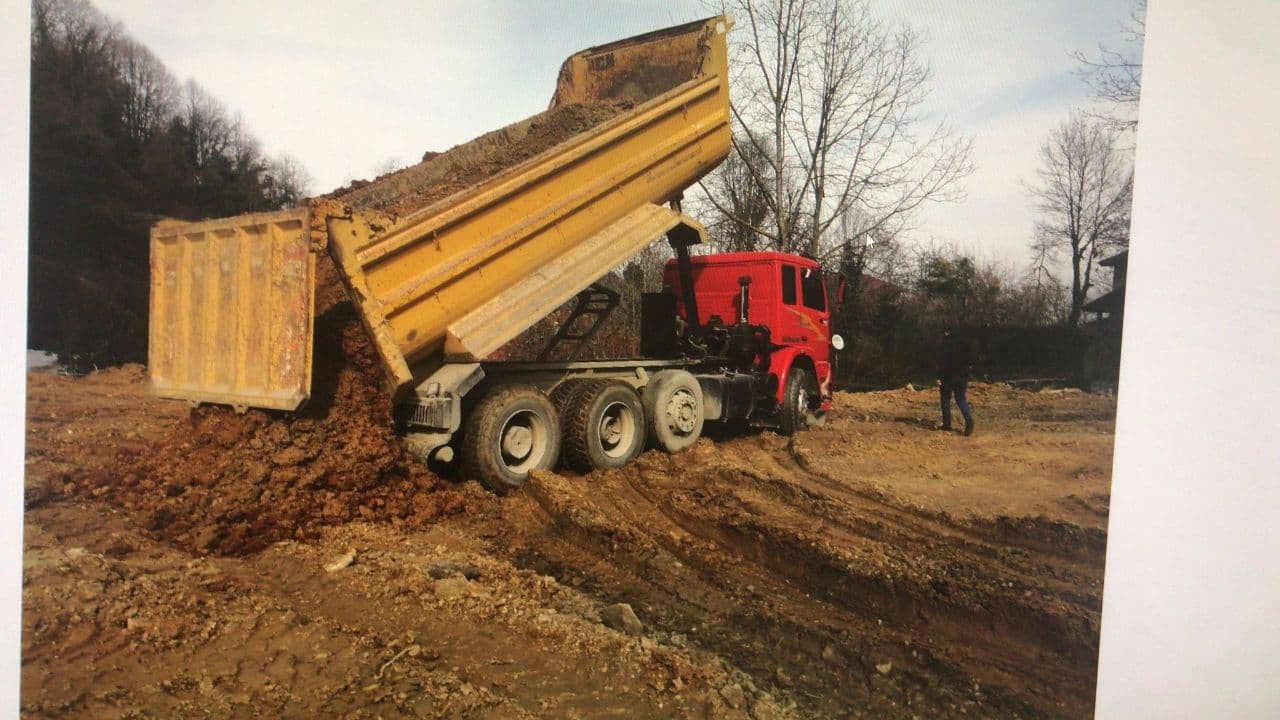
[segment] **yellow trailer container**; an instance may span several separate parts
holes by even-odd
[[[152,258],[150,374],[156,394],[180,399],[292,410],[309,397],[316,252],[329,251],[381,355],[392,395],[400,397],[455,367],[474,369],[477,362],[662,235],[700,239],[702,228],[668,204],[726,157],[731,147],[726,45],[727,17],[716,17],[581,51],[563,63],[552,104],[627,101],[635,105],[609,120],[449,198],[400,217],[347,207],[333,200],[320,200],[295,210],[193,223],[163,222],[152,230]]]

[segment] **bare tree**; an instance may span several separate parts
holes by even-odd
[[[393,173],[404,167],[403,163],[394,155],[389,155],[382,159],[375,167],[373,173],[375,177],[379,177]]]
[[[909,28],[892,28],[877,20],[862,0],[727,0],[726,6],[746,29],[736,32],[732,50],[735,78],[732,110],[736,127],[733,152],[760,192],[769,217],[762,223],[744,216],[720,186],[702,185],[717,212],[757,232],[765,246],[835,258],[847,240],[871,233],[898,234],[924,202],[959,198],[958,181],[970,172],[969,142],[955,139],[944,124],[924,128],[920,111],[927,95],[929,71],[919,60],[919,40]],[[850,216],[860,219],[858,227],[847,227]],[[846,232],[831,232],[844,224]]]
[[[746,27],[731,36],[731,61],[735,75],[731,108],[736,129],[733,136],[733,153],[767,208],[766,223],[753,223],[751,218],[736,213],[730,200],[716,195],[707,185],[701,186],[717,211],[739,226],[749,228],[761,237],[764,245],[788,251],[799,243],[795,228],[802,210],[802,194],[794,191],[787,180],[798,170],[796,159],[792,155],[792,117],[801,82],[801,51],[810,41],[810,13],[817,0],[728,0],[720,11],[731,11]]]
[[[1100,44],[1097,58],[1091,58],[1080,52],[1072,53],[1073,57],[1082,64],[1080,74],[1093,91],[1094,97],[1111,105],[1115,115],[1098,116],[1114,128],[1126,130],[1135,130],[1138,120],[1138,106],[1141,90],[1142,56],[1145,33],[1146,0],[1138,0],[1129,20],[1122,27],[1126,48],[1119,50]]]
[[[187,132],[186,145],[193,164],[196,168],[204,168],[213,158],[225,155],[237,131],[228,116],[224,105],[194,80],[189,78],[182,86],[181,104],[178,115]]]
[[[284,208],[296,206],[308,195],[313,180],[302,164],[294,157],[286,153],[281,153],[266,162],[262,180],[267,201],[270,206]]]
[[[1102,122],[1076,114],[1053,131],[1042,147],[1038,183],[1030,188],[1037,202],[1040,215],[1032,244],[1037,268],[1044,268],[1052,261],[1067,257],[1072,275],[1070,309],[1067,320],[1070,325],[1078,324],[1087,295],[1094,286],[1093,271],[1102,254],[1127,246],[1133,174],[1127,155],[1119,148],[1119,132]]]
[[[161,62],[149,49],[129,37],[121,37],[117,43],[117,52],[119,72],[124,83],[125,95],[122,110],[124,131],[136,143],[141,143],[163,129],[165,123],[172,115],[178,90],[178,83]]]
[[[725,213],[713,212],[708,215],[713,219],[708,224],[712,244],[721,251],[750,251],[758,249],[768,232],[764,229],[769,221],[771,211],[770,192],[773,182],[771,166],[768,154],[760,151],[759,147],[768,147],[768,142],[744,142],[737,144],[742,153],[734,152],[706,178],[705,187],[728,209]]]

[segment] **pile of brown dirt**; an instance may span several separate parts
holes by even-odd
[[[235,555],[258,551],[281,539],[312,539],[321,526],[357,520],[390,521],[410,529],[466,508],[467,500],[408,455],[394,432],[390,401],[382,386],[383,370],[352,304],[342,294],[331,262],[323,256],[319,264],[312,401],[296,414],[251,411],[240,416],[224,406],[204,406],[191,411],[189,418],[149,448],[122,452],[114,466],[93,473],[71,489],[146,515],[148,529],[156,536],[196,552]]]
[[[420,163],[380,177],[371,182],[356,181],[325,196],[360,210],[375,210],[398,216],[402,216],[426,207],[471,186],[486,180],[595,126],[630,108],[631,103],[571,104],[560,106],[484,135],[442,153],[426,153]]]

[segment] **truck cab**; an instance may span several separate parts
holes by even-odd
[[[758,403],[752,419],[774,416],[787,432],[799,421],[809,425],[831,407],[831,343],[841,341],[831,331],[831,307],[819,263],[810,258],[779,252],[738,252],[695,256],[669,261],[664,270],[663,291],[671,296],[688,346],[707,349],[708,362],[730,366],[723,369],[753,376]],[[786,417],[788,411],[811,415],[807,418]],[[704,383],[704,392],[716,393]],[[689,269],[680,269],[684,261]]]

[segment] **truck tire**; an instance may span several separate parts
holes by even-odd
[[[576,395],[582,392],[592,381],[588,380],[577,379],[563,381],[550,392],[549,398],[562,420],[566,417],[575,401]]]
[[[561,431],[559,418],[550,400],[538,389],[525,385],[507,385],[494,388],[471,411],[465,420],[461,462],[465,477],[477,480],[493,491],[503,493],[521,486],[533,469],[552,469],[560,456]]]
[[[683,370],[664,370],[655,374],[642,391],[641,401],[651,444],[669,453],[676,453],[690,446],[701,436],[705,418],[702,392],[699,384],[692,374]]]
[[[562,458],[567,466],[580,472],[588,472],[594,469],[620,468],[628,464],[645,448],[645,418],[640,399],[631,386],[619,381],[598,380],[585,382],[581,390],[572,394],[566,410],[562,411],[563,429],[563,445]]]
[[[787,375],[782,403],[779,411],[780,433],[784,435],[791,435],[810,426],[813,413],[810,404],[817,392],[816,384],[804,367],[792,366]]]

